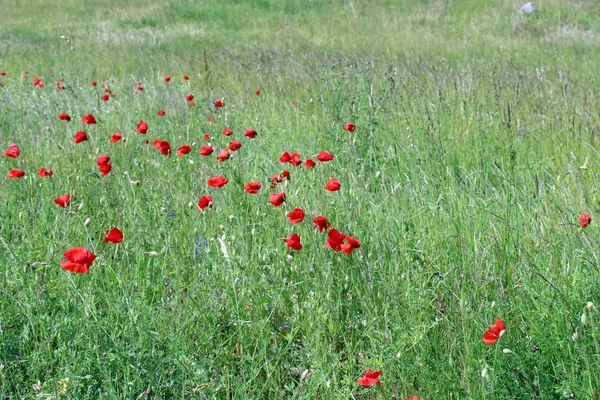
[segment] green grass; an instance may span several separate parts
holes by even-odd
[[[0,83],[0,148],[17,142],[22,152],[18,159],[0,158],[0,177],[17,167],[28,172],[22,179],[0,179],[0,389],[3,398],[134,399],[150,388],[144,399],[219,398],[380,399],[398,398],[445,399],[597,398],[600,387],[599,311],[585,309],[588,301],[600,304],[597,215],[600,211],[599,166],[600,111],[598,65],[600,7],[592,1],[544,1],[530,17],[517,13],[522,3],[470,1],[170,1],[90,2],[3,1],[0,34]],[[348,255],[325,248],[326,234],[313,231],[310,219],[325,215],[334,227],[361,240],[361,248]],[[60,268],[64,250],[82,245],[99,255],[87,274],[72,274]],[[278,164],[282,151],[299,152],[304,160],[326,150],[336,158],[313,169]],[[154,139],[169,140],[173,148],[190,143],[194,151],[183,157],[165,157],[151,146]],[[506,334],[490,347],[481,337],[498,317],[506,322]],[[355,381],[368,368],[382,371],[382,385],[364,389]],[[231,159],[218,164],[215,154],[235,138],[244,145]],[[104,232],[117,225],[126,237],[119,245],[103,243]],[[284,215],[298,206],[308,214],[303,222],[292,226]],[[110,154],[113,172],[101,177],[95,159]],[[277,209],[267,202],[271,192],[285,190],[287,202]],[[230,183],[220,189],[206,187],[207,177],[224,174]],[[292,178],[271,190],[269,178],[288,168]],[[210,158],[197,154],[207,132],[216,151]],[[299,233],[304,249],[295,252],[280,239]],[[213,207],[200,212],[195,203],[204,195],[213,195]],[[243,192],[244,184],[259,180],[263,187],[257,196]],[[333,176],[342,183],[340,192],[326,192],[323,185]],[[69,192],[73,205],[62,210],[52,200]],[[577,219],[583,211],[592,215],[592,225],[581,230]],[[74,133],[86,129],[90,141],[73,144]],[[135,131],[141,118],[151,126],[145,137]],[[80,117],[92,112],[99,124],[84,126]],[[54,169],[52,179],[36,177],[39,167]],[[117,97],[101,102],[103,82]],[[119,130],[127,140],[112,145],[108,138]],[[242,136],[250,126],[259,132],[254,141]],[[346,121],[357,125],[354,133],[341,130]],[[184,97],[193,92],[196,107],[188,107]],[[62,111],[72,115],[71,123],[57,120]],[[33,88],[32,78],[42,78],[45,88]],[[211,102],[223,98],[226,106],[216,110]],[[220,134],[225,126],[235,130],[231,138]],[[64,92],[54,87],[64,77]],[[145,89],[134,95],[139,79]],[[209,246],[195,244],[201,236]]]

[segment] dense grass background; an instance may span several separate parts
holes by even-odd
[[[597,214],[600,210],[599,176],[600,92],[597,69],[600,59],[600,6],[594,1],[543,1],[530,17],[519,14],[519,1],[165,1],[1,1],[0,23],[0,83],[0,146],[16,141],[23,152],[17,160],[1,157],[0,176],[16,166],[27,171],[25,179],[0,179],[0,390],[6,398],[134,399],[150,388],[144,398],[402,398],[417,395],[422,399],[597,398],[600,387],[598,313],[584,308],[588,300],[600,305]],[[293,178],[284,186],[289,200],[281,209],[270,206],[268,178],[284,169],[277,160],[285,150],[311,157],[323,150],[335,153],[335,160],[312,169],[289,167]],[[312,230],[313,213],[327,216],[337,229],[361,239],[362,247],[349,256],[323,248],[325,236]],[[73,275],[58,267],[65,249],[85,245],[99,256],[87,275]],[[245,146],[224,164],[197,155],[207,131],[216,151],[236,137]],[[174,148],[193,143],[193,152],[185,157],[165,157],[142,140],[168,139]],[[497,317],[506,321],[507,333],[495,345],[486,347],[481,338]],[[381,369],[383,386],[364,389],[355,382],[366,368]],[[125,233],[125,240],[116,247],[103,242],[104,231],[115,225]],[[112,156],[113,172],[100,178],[95,161],[102,153]],[[292,253],[280,239],[299,232],[305,249]],[[305,222],[293,227],[284,214],[298,206],[308,213]],[[231,182],[219,191],[205,186],[206,177],[224,174]],[[107,84],[117,96],[105,103],[91,81]],[[194,204],[206,193],[214,196],[214,207],[202,213]],[[243,192],[242,185],[258,179],[264,186],[258,197]],[[76,206],[61,210],[51,200],[68,192]],[[339,193],[326,192],[322,186],[333,175],[343,184]],[[77,130],[87,130],[91,140],[75,146],[71,138]],[[581,231],[577,218],[582,211],[592,214],[593,224]],[[54,178],[41,180],[34,174],[39,167],[54,168]],[[150,123],[147,138],[134,131],[140,118]],[[112,146],[107,138],[121,130],[127,140]],[[86,127],[79,119],[92,112],[99,125]],[[254,142],[241,137],[249,126],[260,132]],[[183,97],[194,92],[197,107],[189,108]],[[357,125],[354,134],[341,130],[346,121]],[[32,77],[41,77],[47,87],[33,88]],[[56,118],[63,111],[75,119],[68,124]],[[212,101],[222,98],[227,106],[215,111]],[[229,138],[219,134],[225,126],[236,132]],[[138,79],[146,90],[133,96]],[[201,237],[210,243],[205,248],[194,243]],[[66,91],[53,87],[63,77]]]

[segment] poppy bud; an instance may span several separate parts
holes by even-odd
[[[400,360],[401,358],[401,354],[399,351],[396,355],[396,359]]]
[[[286,258],[287,258],[288,262],[289,261],[293,260],[293,256],[288,254]]]
[[[572,341],[576,342],[577,340],[578,342],[578,334],[576,330],[572,335]]]
[[[587,316],[585,312],[583,313],[582,314],[580,318],[582,324],[585,325],[587,324]]]
[[[494,308],[496,304],[496,303],[494,300],[491,304],[491,308]]]
[[[149,257],[150,256],[153,257],[158,257],[159,255],[159,253],[155,251],[151,251],[147,253]]]
[[[91,219],[89,218],[87,218],[84,223],[84,227],[87,228],[89,225],[91,221]]]
[[[83,209],[84,203],[80,203],[77,208],[78,211],[81,211]]]
[[[225,228],[225,226],[223,225],[219,225],[219,228],[222,230],[226,229]]]
[[[189,208],[192,208],[196,205],[192,202],[189,202],[188,205]]]
[[[481,374],[482,378],[486,378],[488,374],[488,371],[487,366],[482,369]]]
[[[590,312],[593,311],[594,307],[595,308],[593,303],[592,302],[588,302],[586,306],[586,307]]]
[[[511,350],[507,348],[505,348],[504,350],[503,348],[503,353],[506,354],[513,354],[512,350]]]

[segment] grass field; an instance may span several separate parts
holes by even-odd
[[[600,314],[600,243],[596,221],[600,211],[600,77],[600,4],[583,0],[541,0],[531,16],[519,12],[522,3],[513,1],[181,0],[166,1],[0,0],[0,131],[0,149],[16,156],[0,158],[0,391],[5,399],[406,399],[600,399]],[[360,240],[360,247],[313,228],[316,216],[326,216],[332,229]],[[63,252],[82,246],[98,258],[67,263]],[[498,318],[504,322],[505,334],[487,346],[482,338]],[[356,381],[369,369],[381,372],[381,385],[363,386]],[[216,156],[235,139],[243,146],[221,162]],[[114,226],[124,233],[118,245],[103,240]],[[300,154],[301,165],[279,162],[285,152]],[[224,175],[229,182],[221,188],[207,186],[208,178]],[[294,250],[283,239],[298,233],[303,249]],[[289,213],[299,207],[306,215],[300,223],[291,223]],[[270,202],[272,194],[285,192],[287,201],[276,207]],[[243,190],[250,181],[263,186],[255,195]],[[69,193],[71,203],[63,209],[54,200]],[[157,140],[170,142],[171,154],[164,156]],[[110,156],[111,171],[102,175],[104,154]],[[325,190],[332,177],[341,183],[338,191]],[[591,214],[590,226],[580,227],[580,214]],[[334,154],[330,162],[317,161],[320,151]],[[26,172],[21,178],[4,178],[16,168]],[[52,169],[52,177],[38,177],[39,168]],[[79,131],[87,132],[87,141],[73,142]],[[215,149],[208,157],[199,154],[203,145]],[[198,205],[203,195],[212,197],[210,206]],[[82,117],[92,114],[97,124],[84,124]],[[183,145],[191,146],[190,154],[176,155]],[[141,120],[149,127],[144,135],[137,130]],[[123,138],[113,144],[110,139],[118,131]],[[63,269],[85,268],[86,274]]]

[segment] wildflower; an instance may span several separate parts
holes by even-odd
[[[148,130],[148,124],[142,120],[141,119],[137,125],[137,131],[141,134],[146,134]]]
[[[233,130],[226,128],[224,128],[222,132],[222,134],[226,136],[230,136],[233,132]]]
[[[117,132],[112,135],[110,140],[112,144],[114,144],[120,140],[122,139],[122,134],[119,132]]]
[[[339,190],[341,186],[339,182],[336,178],[332,178],[326,183],[325,188],[326,190],[331,191],[337,191]]]
[[[317,216],[317,217],[312,220],[312,221],[315,225],[314,224],[313,229],[317,229],[321,232],[322,232],[330,228],[331,224],[327,219],[326,217],[322,216]]]
[[[163,155],[167,156],[171,154],[171,147],[169,142],[167,141],[163,141],[158,139],[153,142],[153,147],[154,147],[160,151]]]
[[[77,248],[72,248],[64,252],[64,255],[67,260],[60,263],[60,266],[64,269],[76,273],[87,273],[89,268],[92,264],[95,259],[96,259],[96,255],[86,249],[82,247],[75,247]]]
[[[249,128],[251,129],[247,129],[244,133],[244,136],[252,139],[256,138],[257,134],[256,130]]]
[[[115,227],[110,230],[106,230],[106,236],[104,239],[105,243],[109,243],[110,242],[116,244],[122,242],[123,238],[124,237],[122,232],[116,227]]]
[[[184,81],[188,81],[189,79],[190,78],[186,75],[184,75],[183,78]]]
[[[159,110],[156,114],[158,114],[156,115],[163,117],[161,116],[165,116],[166,113],[164,109]]]
[[[302,245],[300,242],[300,238],[298,234],[294,234],[290,236],[291,237],[281,239],[285,242],[286,242],[286,246],[295,250],[298,251],[302,249]]]
[[[24,171],[20,169],[11,169],[7,175],[6,177],[9,178],[20,178],[25,175],[25,171]]]
[[[261,184],[258,182],[251,182],[244,186],[244,190],[249,193],[252,194],[256,194],[261,188]]]
[[[171,79],[172,78],[168,75],[164,77],[165,84],[166,83],[168,83]]]
[[[328,233],[328,239],[325,245],[325,247],[329,247],[333,249],[334,251],[338,252],[342,250],[342,245],[344,244],[344,240],[347,236],[335,229],[331,229]]]
[[[342,128],[344,131],[353,132],[355,131],[356,127],[354,124],[350,123],[346,123]]]
[[[233,140],[235,141],[230,142],[228,146],[228,147],[231,151],[235,151],[239,150],[242,146],[242,144],[237,140]]]
[[[505,325],[501,319],[497,319],[492,327],[483,334],[483,340],[485,344],[490,345],[496,342],[505,332]]]
[[[317,157],[316,157],[318,161],[322,162],[326,162],[331,161],[334,159],[334,155],[328,152],[323,152],[325,151],[318,153]]]
[[[70,196],[69,194],[65,194],[65,195],[59,197],[54,200],[54,203],[58,205],[59,207],[64,208],[68,207],[70,204]]]
[[[87,114],[89,115],[84,115],[82,118],[82,122],[85,124],[95,124],[97,123],[93,115],[91,114]]]
[[[269,201],[273,206],[278,207],[282,205],[285,201],[286,199],[286,195],[283,191],[279,193],[274,193],[270,195]]]
[[[91,84],[92,86],[96,87],[97,86],[97,82],[96,81],[92,81]]]
[[[224,106],[224,102],[220,100],[218,100],[213,103],[216,108],[220,108]]]
[[[185,99],[187,102],[191,102],[194,98],[194,95],[192,94],[190,94],[186,96]]]
[[[191,152],[191,146],[187,145],[182,145],[184,146],[180,146],[177,151],[177,155],[180,157]]]
[[[71,121],[71,117],[67,114],[63,112],[63,113],[60,114],[58,118],[60,119],[58,120],[70,122]]]
[[[207,180],[207,185],[213,187],[217,187],[221,188],[228,183],[228,179],[223,176],[215,176],[217,177],[212,177]]]
[[[383,383],[382,382],[378,380],[379,376],[381,375],[381,371],[371,371],[369,367],[365,372],[364,376],[358,378],[358,383],[363,386],[368,387],[372,386],[376,384],[380,385]]]
[[[261,91],[261,90],[257,88],[257,90],[256,88],[254,92],[257,96],[260,95]]]
[[[53,173],[53,170],[51,169],[44,169],[43,167],[38,170],[38,176],[41,178],[48,177],[52,177]]]
[[[208,156],[213,152],[213,148],[210,146],[205,146],[207,145],[203,146],[202,146],[200,150],[200,154],[203,156]]]
[[[10,143],[8,146],[8,150],[4,151],[4,155],[11,158],[16,159],[20,154],[20,150],[18,146],[14,143]]]
[[[294,210],[288,213],[288,220],[293,224],[301,223],[305,216],[305,214],[303,210],[299,208],[295,208]]]
[[[226,150],[225,148],[221,150],[217,156],[217,158],[219,162],[222,162],[230,158],[230,154],[227,149]]]
[[[80,142],[86,141],[88,140],[87,133],[84,131],[78,131],[74,136],[74,142],[77,144],[82,143]]]
[[[582,213],[579,218],[579,221],[581,228],[586,228],[591,222],[591,217],[590,215],[586,213]]]
[[[213,200],[211,196],[205,195],[200,198],[198,202],[198,206],[202,211],[207,207],[212,207],[213,203]]]
[[[316,165],[316,163],[311,159],[306,159],[304,163],[306,168],[314,168]]]

